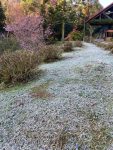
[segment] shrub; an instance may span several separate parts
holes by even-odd
[[[105,46],[105,50],[109,50],[113,49],[113,44],[110,44]]]
[[[83,40],[83,33],[82,33],[78,31],[72,31],[69,36],[70,36],[71,40],[78,41],[78,40],[81,41]]]
[[[90,37],[89,36],[86,36],[84,37],[84,41],[89,43],[90,42]],[[92,38],[94,38],[92,37]],[[92,39],[92,40],[94,40]],[[93,42],[93,41],[92,42]]]
[[[0,84],[0,90],[1,90],[5,89],[6,86],[4,82],[3,82],[1,83]]]
[[[65,43],[63,48],[64,52],[68,52],[73,51],[73,47],[71,42],[67,42]]]
[[[82,47],[83,45],[84,44],[80,41],[74,41],[73,46],[74,47]]]
[[[54,61],[61,58],[61,56],[63,52],[62,48],[60,46],[52,45],[47,45],[43,47],[39,52],[45,62],[49,62]]]
[[[107,44],[103,42],[97,42],[93,43],[95,44],[99,47],[104,48],[106,50],[112,50],[113,48],[113,44]]]
[[[5,82],[3,83],[8,83],[23,82],[27,80],[34,72],[35,67],[40,63],[40,61],[39,57],[37,53],[32,51],[28,51],[18,50],[20,51],[11,52],[7,52],[0,56],[0,83]]]
[[[9,38],[4,38],[0,40],[0,54],[1,54],[5,51],[13,51],[21,49],[20,48],[19,44],[16,40],[15,38],[11,37]]]
[[[98,47],[105,48],[106,47],[105,44],[104,44],[100,42],[94,42],[94,45],[95,43]]]
[[[111,52],[113,55],[113,49],[112,47]]]

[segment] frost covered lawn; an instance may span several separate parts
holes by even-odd
[[[0,150],[78,150],[78,148],[81,150],[113,150],[113,55],[99,48],[92,44],[85,43],[83,48],[77,49],[73,52],[69,53],[65,53],[62,60],[57,62],[42,65],[40,68],[43,73],[41,77],[37,80],[23,87],[16,89],[12,89],[8,91],[0,92]]]

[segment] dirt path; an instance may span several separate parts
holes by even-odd
[[[61,61],[40,66],[43,73],[41,77],[37,80],[23,87],[0,93],[0,150],[113,150],[113,82],[113,55],[99,48],[92,44],[85,43],[83,48],[77,49],[71,53],[66,53],[62,56],[65,57]]]

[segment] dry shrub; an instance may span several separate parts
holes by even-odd
[[[95,44],[99,47],[104,48],[105,46],[106,45],[100,42],[101,43],[98,42],[93,43]]]
[[[67,42],[65,43],[63,48],[64,52],[69,52],[73,51],[73,47],[71,42]]]
[[[11,52],[7,52],[2,55],[1,54],[0,61],[0,82],[3,83],[1,82],[7,83],[22,82],[26,81],[33,73],[35,68],[40,62],[40,61],[39,57],[37,53],[32,51],[28,51],[18,50],[20,51]]]
[[[0,84],[0,90],[4,90],[6,87],[5,83],[3,82],[1,83]]]
[[[113,55],[113,49],[112,47],[111,52]]]
[[[73,43],[73,47],[82,47],[83,45],[82,41],[76,41]]]
[[[105,50],[112,50],[113,48],[113,44],[110,44],[105,46]]]
[[[47,45],[43,47],[40,51],[40,53],[42,57],[44,60],[44,62],[49,62],[57,60],[61,58],[63,51],[61,47],[53,45]]]
[[[103,43],[99,42],[101,43],[98,42],[96,43],[95,43],[98,47],[105,48],[103,49],[110,51],[108,50],[112,51],[113,47],[113,44],[112,43],[106,44],[107,43]]]

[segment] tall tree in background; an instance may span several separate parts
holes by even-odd
[[[51,31],[47,27],[44,33],[43,31],[43,25],[44,19],[37,10],[37,12],[32,11],[32,12],[27,9],[29,11],[27,12],[23,9],[23,5],[20,4],[22,3],[16,3],[10,4],[10,2],[7,8],[8,8],[8,21],[6,23],[6,31],[11,32],[12,32],[14,36],[15,36],[17,40],[20,44],[23,49],[30,50],[39,50],[39,47],[45,44],[44,38],[49,36],[47,35],[49,35]]]
[[[3,6],[2,8],[2,3],[0,1],[0,32],[4,32],[6,30],[4,29],[6,17],[4,11]]]
[[[39,12],[39,10],[40,2],[36,0],[21,0],[20,5],[22,6],[24,11],[26,15],[33,13]]]
[[[82,17],[79,17],[77,26],[80,31],[84,32],[84,38],[85,36],[86,31],[88,35],[90,31],[90,36],[91,36],[93,31],[92,27],[86,25],[86,20],[96,13],[102,9],[102,7],[98,0],[77,0],[79,1],[74,0],[76,1],[72,0],[75,2],[74,5],[76,11],[80,16],[80,13]]]
[[[75,6],[77,11],[79,12],[80,11],[84,14],[82,15],[89,17],[93,15],[98,12],[98,11],[102,9],[102,5],[100,4],[98,0],[80,0],[76,1],[76,0],[75,1],[73,0],[74,2],[74,6]]]
[[[46,10],[46,16],[45,21],[46,19],[46,24],[49,24],[51,26],[55,33],[55,34],[59,35],[56,37],[60,40],[61,37],[62,41],[64,41],[64,39],[67,34],[66,31],[70,29],[72,25],[73,26],[76,21],[76,10],[75,12],[74,8],[71,3],[68,2],[70,1],[62,0],[51,0],[46,4],[48,4],[45,10]],[[70,28],[67,29],[66,28],[68,24],[68,26]]]

